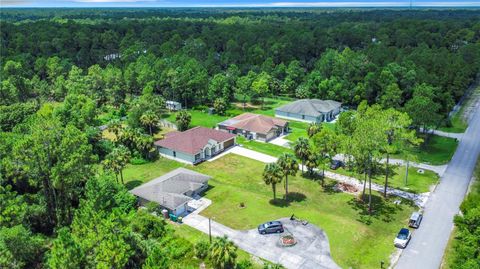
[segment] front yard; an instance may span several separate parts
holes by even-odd
[[[439,177],[435,172],[425,169],[423,173],[419,173],[419,169],[414,167],[409,167],[409,171],[406,185],[405,182],[406,166],[399,166],[394,169],[394,174],[389,176],[389,187],[391,187],[402,190],[415,193],[420,193],[429,192],[431,186],[438,183]],[[340,168],[336,170],[331,170],[332,172],[363,180],[364,176],[363,174],[361,175],[343,168]],[[385,181],[385,176],[384,175],[380,176],[376,176],[372,182],[383,185]]]
[[[404,226],[414,208],[410,206],[405,202],[398,206],[388,201],[384,201],[376,194],[374,199],[376,203],[374,216],[368,216],[364,205],[353,195],[334,192],[331,187],[334,182],[328,182],[327,187],[323,189],[319,182],[304,178],[299,175],[289,179],[289,188],[292,195],[289,205],[281,200],[273,203],[271,187],[264,184],[261,176],[264,167],[263,163],[233,154],[229,154],[213,162],[205,162],[194,168],[201,172],[213,176],[209,183],[211,187],[206,193],[206,197],[213,201],[212,205],[201,213],[208,217],[214,217],[219,222],[236,229],[253,229],[260,223],[294,214],[300,218],[305,219],[325,230],[329,238],[333,258],[341,266],[345,268],[378,268],[380,261],[388,262],[389,256],[394,250],[392,240],[400,228]],[[281,197],[284,191],[281,183],[278,187],[277,197]],[[246,208],[240,208],[240,203],[244,203]]]
[[[421,145],[411,149],[408,152],[408,154],[412,155],[416,158],[415,162],[425,163],[435,165],[440,165],[448,163],[451,159],[457,147],[458,143],[456,139],[439,136],[435,135],[431,135],[426,144]],[[397,154],[392,156],[391,158],[406,159],[405,154]]]
[[[205,195],[214,202],[202,214],[209,217],[214,217],[219,222],[236,229],[252,229],[262,222],[283,217],[288,217],[292,214],[309,221],[325,230],[329,238],[333,258],[341,267],[364,268],[378,268],[380,261],[388,262],[389,256],[394,249],[392,241],[399,229],[404,226],[414,208],[405,201],[400,205],[395,205],[389,201],[383,201],[376,192],[374,197],[375,205],[375,211],[373,216],[369,216],[363,203],[359,202],[355,196],[343,193],[337,193],[331,189],[334,182],[328,181],[324,189],[319,182],[301,177],[299,172],[298,176],[289,179],[289,186],[292,202],[286,203],[280,199],[284,192],[282,183],[277,186],[277,201],[272,201],[272,192],[270,186],[265,185],[261,177],[264,167],[263,163],[233,154],[228,154],[214,162],[205,162],[197,166],[187,166],[185,167],[213,176],[209,183],[210,187]],[[155,162],[141,165],[129,165],[124,171],[127,187],[131,188],[161,175],[178,167],[185,165],[163,158]],[[187,239],[191,235],[189,231],[178,232],[188,234]],[[244,203],[246,208],[239,208],[240,203]]]

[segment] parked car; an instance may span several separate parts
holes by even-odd
[[[416,228],[418,228],[419,227],[421,222],[423,218],[423,215],[419,212],[413,212],[409,220],[409,227]]]
[[[281,233],[285,232],[282,224],[280,221],[271,221],[262,224],[258,226],[258,230],[260,234]]]
[[[402,228],[398,234],[394,241],[394,245],[397,247],[401,248],[405,248],[410,240],[411,238],[411,234],[408,228]]]
[[[344,163],[342,161],[338,160],[332,160],[330,167],[333,170],[335,170],[339,168],[344,166]]]

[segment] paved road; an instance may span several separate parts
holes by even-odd
[[[441,264],[445,248],[447,244],[453,225],[453,216],[459,212],[459,207],[464,198],[471,179],[477,158],[480,152],[480,109],[478,106],[470,121],[469,126],[462,138],[456,151],[443,176],[440,183],[427,202],[425,209],[424,219],[420,228],[414,232],[412,239],[409,245],[403,252],[396,266],[397,269],[438,269]]]

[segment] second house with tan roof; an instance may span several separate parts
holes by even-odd
[[[287,132],[288,130],[288,121],[263,115],[250,113],[244,113],[242,114],[222,122],[218,124],[218,129],[232,134],[242,135],[249,139],[253,139],[266,142]]]

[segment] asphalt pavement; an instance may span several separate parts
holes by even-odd
[[[475,168],[476,161],[480,152],[480,109],[478,106],[470,121],[469,126],[463,136],[453,157],[441,179],[440,183],[430,197],[425,207],[424,219],[419,229],[414,232],[410,243],[400,256],[395,268],[400,269],[438,269],[441,265],[445,249],[449,239],[453,226],[453,219],[455,215],[459,213],[459,207],[465,196]]]

